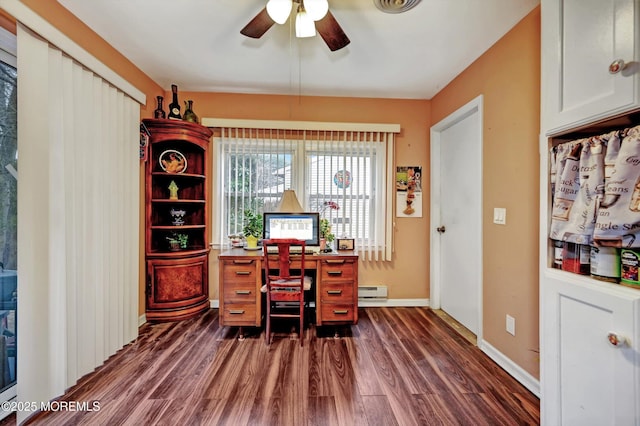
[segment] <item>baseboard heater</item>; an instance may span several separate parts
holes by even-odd
[[[387,285],[378,285],[376,286],[362,286],[358,287],[358,299],[387,299]]]

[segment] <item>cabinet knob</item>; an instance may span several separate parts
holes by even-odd
[[[609,73],[612,74],[616,74],[623,70],[627,65],[623,59],[615,59],[609,66]]]
[[[615,347],[622,347],[626,345],[629,343],[626,337],[620,335],[614,332],[609,332],[607,337],[610,344]]]

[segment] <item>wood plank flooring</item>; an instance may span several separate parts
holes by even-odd
[[[144,325],[137,340],[123,349],[68,391],[59,401],[99,402],[100,410],[89,412],[54,411],[39,413],[26,423],[33,425],[531,425],[539,424],[539,400],[428,308],[360,308],[358,325],[316,328],[310,324],[305,331],[304,346],[300,346],[294,325],[276,328],[271,346],[266,346],[263,331],[247,329],[244,340],[238,340],[238,328],[219,327],[217,308],[197,318],[176,323]],[[14,415],[0,424],[16,424]]]

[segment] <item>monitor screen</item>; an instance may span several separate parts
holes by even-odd
[[[305,213],[264,212],[263,216],[264,220],[263,235],[263,239],[280,238],[285,238],[305,240],[307,246],[318,246],[320,234],[319,225],[319,213],[315,212]]]

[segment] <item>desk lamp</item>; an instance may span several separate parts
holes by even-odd
[[[297,198],[294,190],[290,189],[284,191],[282,197],[278,206],[278,211],[281,212],[295,213],[299,213],[304,211]]]

